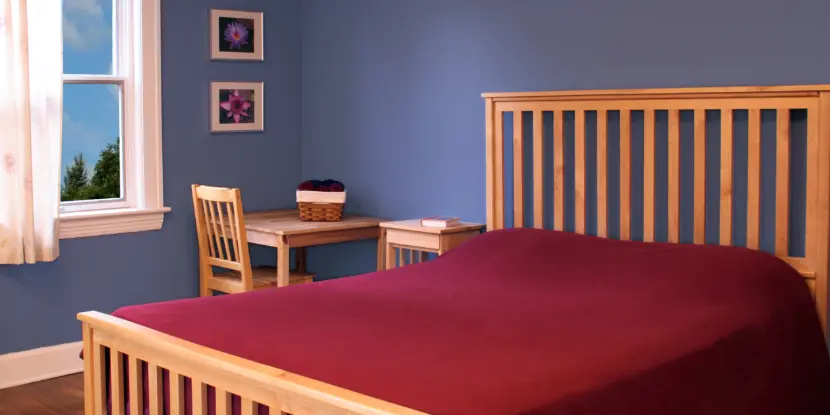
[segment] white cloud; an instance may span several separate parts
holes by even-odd
[[[63,2],[65,13],[74,13],[83,14],[94,17],[103,18],[103,7],[98,0],[64,0]]]
[[[104,13],[103,0],[64,0],[63,21],[63,34],[65,44],[76,50],[88,50],[94,47],[98,42],[111,36],[104,18]]]

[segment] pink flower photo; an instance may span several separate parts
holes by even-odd
[[[220,97],[220,113],[219,124],[230,124],[255,123],[254,115],[255,95],[255,90],[236,89],[230,90],[222,89],[219,91]]]

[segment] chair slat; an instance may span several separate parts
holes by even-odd
[[[776,159],[776,217],[775,240],[775,254],[781,256],[787,256],[789,251],[788,246],[789,243],[788,236],[789,229],[788,224],[789,219],[790,173],[789,161],[790,155],[790,111],[787,109],[777,109],[777,116]]]
[[[218,202],[215,204],[217,205],[218,215],[222,237],[222,239],[224,246],[226,259],[230,261],[234,261],[229,246],[228,241],[228,237],[226,233],[225,220],[226,213],[224,212],[228,209],[225,208],[226,204]]]
[[[224,251],[223,253],[219,227],[219,219],[217,211],[217,206],[218,202],[208,201],[209,209],[211,213],[211,224],[213,228],[213,234],[215,239],[216,249],[217,258],[221,259],[228,260],[228,259]]]
[[[203,212],[203,223],[208,243],[209,251],[211,257],[216,257],[217,253],[216,249],[214,245],[215,240],[213,236],[213,229],[211,225],[211,217],[210,212],[208,206],[208,200],[200,199],[202,204]]]

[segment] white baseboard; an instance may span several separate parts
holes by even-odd
[[[25,351],[0,355],[0,389],[16,386],[62,376],[82,372],[83,368],[83,362],[79,356],[83,346],[83,342],[75,342],[29,350]]]

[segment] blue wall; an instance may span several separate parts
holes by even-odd
[[[821,17],[830,14],[830,1],[802,0],[785,3],[778,0],[702,0],[691,2],[652,0],[621,1],[473,0],[398,2],[382,0],[307,0],[303,2],[303,178],[335,176],[349,187],[349,209],[396,220],[434,214],[459,215],[472,222],[485,220],[484,107],[481,92],[564,89],[674,87],[687,86],[805,84],[830,82],[830,56],[821,52],[830,30]],[[347,247],[314,247],[309,253],[310,270],[326,275],[348,275],[371,269],[373,244],[363,243]]]
[[[162,5],[162,38],[164,197],[166,205],[172,207],[160,231],[61,241],[61,257],[54,263],[20,266],[0,266],[0,354],[67,342],[80,340],[80,327],[74,317],[77,312],[93,309],[108,312],[119,306],[193,296],[198,294],[197,250],[190,192],[192,182],[242,187],[244,208],[253,210],[293,207],[293,190],[300,177],[300,140],[301,60],[300,0],[187,0],[163,0]],[[208,11],[210,7],[261,10],[265,17],[265,63],[209,62]],[[208,94],[210,80],[265,81],[265,133],[219,134],[208,133]],[[274,262],[275,254],[267,249],[253,252],[255,262]]]
[[[586,88],[675,87],[679,86],[820,83],[830,83],[830,56],[824,52],[830,28],[825,22],[830,6],[825,0],[699,0],[695,2],[579,0],[429,0],[407,1],[373,0],[162,0],[165,201],[172,209],[162,231],[63,241],[61,258],[56,263],[0,269],[0,353],[78,340],[81,333],[73,315],[89,308],[109,312],[118,306],[192,296],[197,292],[196,246],[188,185],[198,182],[242,187],[246,210],[292,207],[294,186],[303,178],[336,177],[350,187],[349,210],[393,219],[452,213],[474,221],[484,221],[484,110],[481,92]],[[208,131],[207,93],[209,80],[265,80],[266,90],[266,134],[209,135]],[[209,7],[264,10],[266,18],[266,63],[208,62],[207,13]],[[310,269],[327,278],[372,270],[375,245],[367,242],[312,248],[309,253]],[[273,262],[272,250],[254,250],[255,262]]]

